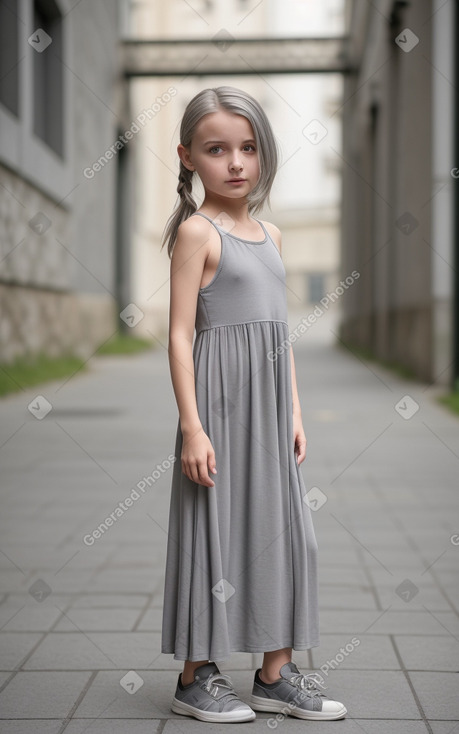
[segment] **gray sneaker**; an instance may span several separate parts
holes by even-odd
[[[296,665],[292,662],[287,662],[280,669],[281,679],[271,684],[264,683],[259,676],[260,668],[256,670],[250,703],[255,711],[275,712],[293,716],[301,719],[318,720],[336,720],[344,717],[347,711],[343,704],[329,699],[316,686],[321,684],[319,674],[313,673],[307,675],[300,673]]]
[[[194,682],[185,686],[181,683],[181,674],[179,674],[177,686],[171,709],[175,713],[191,716],[206,722],[240,722],[253,720],[256,716],[255,712],[246,704],[241,701],[232,686],[231,678],[227,675],[220,673],[218,666],[213,662],[209,662],[198,667],[194,672]]]

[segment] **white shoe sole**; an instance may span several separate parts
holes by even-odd
[[[250,721],[256,718],[255,710],[246,713],[242,713],[237,711],[220,712],[214,712],[204,711],[187,703],[180,701],[174,697],[171,705],[171,709],[173,712],[178,714],[192,716],[204,722],[221,723],[228,723]]]
[[[249,702],[254,711],[281,713],[305,720],[336,720],[344,717],[348,710],[343,706],[337,712],[307,711],[298,707],[292,708],[285,702],[268,699],[252,695]]]

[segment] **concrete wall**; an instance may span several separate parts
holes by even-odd
[[[436,234],[432,218],[432,199],[435,194],[434,167],[433,92],[440,81],[433,67],[433,56],[441,38],[432,43],[434,24],[446,22],[444,16],[435,14],[436,4],[428,0],[419,0],[393,12],[396,5],[390,1],[381,3],[377,11],[371,4],[354,2],[350,19],[350,47],[356,73],[346,78],[343,113],[344,150],[343,188],[342,274],[357,268],[362,275],[342,300],[344,312],[340,331],[343,339],[354,345],[370,348],[378,357],[394,361],[411,369],[420,379],[448,382],[448,370],[437,370],[451,357],[451,345],[443,340],[443,356],[439,359],[434,317],[435,301],[433,278],[437,254],[432,244]],[[448,318],[452,311],[452,294],[443,272],[442,306]],[[404,29],[409,44],[411,32],[420,40],[407,53],[394,41]],[[443,247],[445,255],[452,251],[450,242]],[[448,145],[448,135],[443,135],[444,145]]]
[[[72,4],[66,0],[59,0],[57,4],[63,17],[63,75],[64,153],[62,158],[33,133],[33,72],[38,53],[27,40],[35,32],[32,0],[19,0],[19,83],[20,105],[18,118],[0,103],[0,239],[2,251],[0,266],[0,361],[9,362],[18,356],[42,351],[54,356],[70,351],[88,356],[117,329],[118,319],[115,286],[115,222],[117,161],[112,159],[91,178],[83,174],[117,138],[119,122],[117,111],[118,60],[117,47],[118,32],[117,3],[106,2]],[[52,42],[42,53],[53,54]]]

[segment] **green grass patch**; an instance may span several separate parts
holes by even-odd
[[[342,341],[337,341],[337,345],[364,361],[367,360],[379,365],[392,371],[404,379],[412,380],[416,380],[418,379],[413,370],[399,363],[379,358],[368,348],[357,347]]]
[[[84,360],[71,355],[57,358],[52,358],[42,354],[28,358],[24,357],[17,358],[14,362],[6,364],[0,364],[0,396],[21,390],[39,383],[61,378],[66,377],[79,370],[86,369],[84,365]]]
[[[450,393],[439,397],[437,401],[449,408],[454,414],[459,414],[459,391],[454,391]]]
[[[103,355],[130,354],[137,353],[145,350],[154,348],[154,342],[146,339],[125,334],[118,332],[107,341],[101,345],[95,354],[98,356]]]
[[[42,354],[26,357],[20,357],[11,363],[0,364],[0,396],[19,391],[37,384],[71,376],[75,373],[87,370],[88,361],[74,355],[70,355],[53,358]],[[144,350],[154,348],[153,342],[148,340],[128,335],[117,333],[95,351],[94,356],[105,355],[123,355],[134,354]]]

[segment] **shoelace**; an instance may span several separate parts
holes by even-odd
[[[317,673],[304,674],[300,673],[294,673],[290,678],[291,682],[301,690],[306,690],[311,697],[317,696],[321,696],[326,697],[323,693],[317,689],[317,684],[321,685],[321,676]]]
[[[237,696],[233,688],[232,680],[228,675],[220,673],[215,672],[209,674],[209,675],[204,682],[204,687],[207,692],[211,695],[215,697],[218,691],[218,688],[225,687],[229,689],[228,693],[232,693]]]

